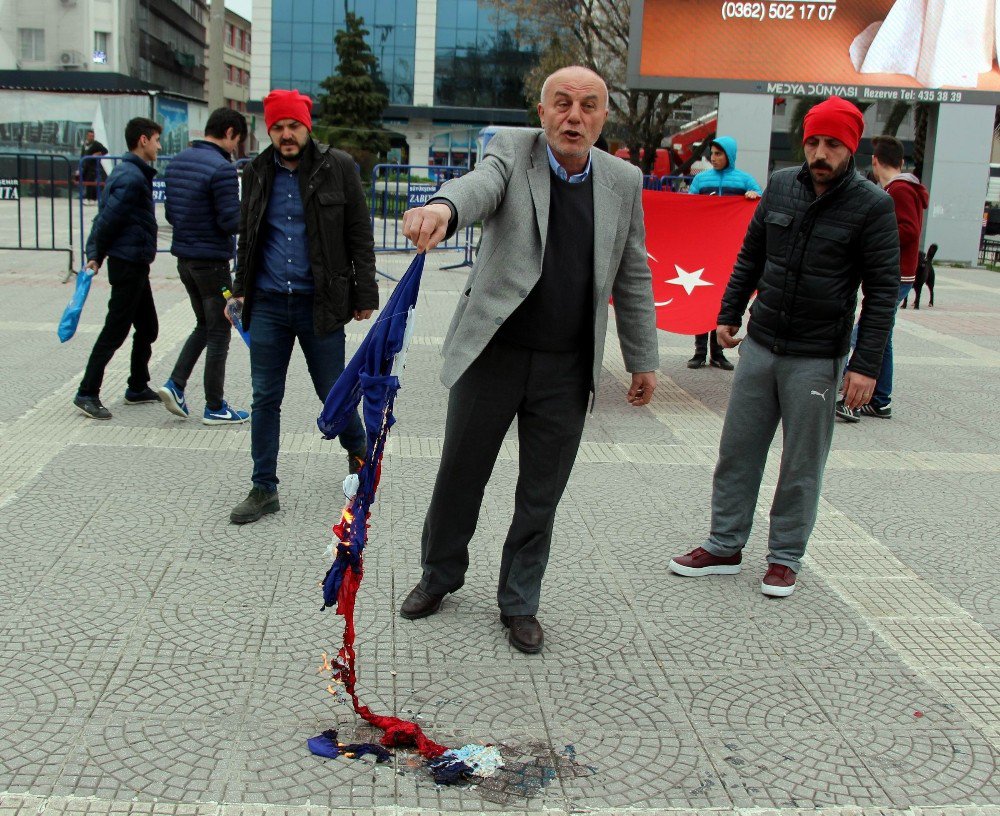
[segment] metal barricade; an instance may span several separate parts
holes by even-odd
[[[125,155],[95,155],[93,156],[81,156],[78,163],[78,176],[82,181],[85,177],[85,170],[89,163],[97,163],[93,182],[84,182],[78,185],[77,203],[80,235],[80,263],[81,269],[86,263],[85,251],[89,227],[86,220],[85,200],[94,201],[98,212],[103,203],[103,191],[109,174]],[[159,216],[158,205],[166,205],[166,185],[163,172],[173,156],[159,156],[153,164],[159,173],[153,183],[153,200],[154,212],[158,225],[158,238],[172,238],[172,230],[164,217]],[[169,239],[167,245],[157,247],[157,253],[169,253]],[[97,190],[96,200],[84,194],[91,189]],[[107,171],[104,162],[111,163],[111,171]]]
[[[674,192],[681,192],[689,187],[694,177],[691,175],[665,175],[660,178],[660,189],[665,191]]]
[[[402,234],[402,214],[408,209],[426,204],[435,194],[444,182],[469,172],[469,168],[461,166],[447,166],[378,164],[373,168],[369,199],[372,226],[376,252],[403,251],[413,250],[413,244]],[[471,265],[476,245],[477,227],[471,225],[438,245],[435,249],[464,251],[463,262],[443,268],[448,269]]]
[[[16,211],[16,219],[0,218],[0,250],[12,250],[65,252],[67,257],[67,281],[73,270],[74,237],[71,190],[73,182],[71,160],[64,156],[34,153],[0,154],[0,214],[10,207]]]
[[[643,189],[646,190],[658,191],[662,189],[662,185],[661,178],[653,175],[643,175]]]
[[[982,238],[979,250],[979,257],[978,262],[980,266],[1000,266],[1000,237],[984,235]]]

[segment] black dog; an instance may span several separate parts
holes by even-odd
[[[915,295],[913,309],[919,309],[922,289],[926,284],[930,297],[928,306],[934,307],[934,299],[935,271],[933,264],[933,260],[938,250],[938,244],[931,244],[926,253],[920,251],[915,281],[913,289]],[[906,300],[901,303],[901,308],[906,308]]]

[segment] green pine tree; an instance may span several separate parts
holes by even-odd
[[[335,35],[335,45],[339,60],[336,73],[320,83],[325,92],[319,96],[321,130],[318,136],[328,140],[331,144],[352,154],[363,168],[371,165],[389,148],[389,134],[379,123],[388,100],[379,76],[378,61],[365,39],[369,33],[362,18],[352,13],[347,13],[345,27]]]

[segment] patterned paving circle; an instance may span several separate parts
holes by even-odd
[[[955,805],[994,805],[1000,801],[1000,752],[972,731],[905,732],[880,730],[876,732],[847,733],[848,737],[862,759],[885,784],[893,789],[908,804],[916,806]]]

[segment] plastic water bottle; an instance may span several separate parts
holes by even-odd
[[[223,287],[222,294],[227,302],[226,307],[226,311],[232,323],[248,347],[250,346],[250,337],[243,327],[241,318],[242,308],[242,303],[234,299],[232,294],[228,287]]]

